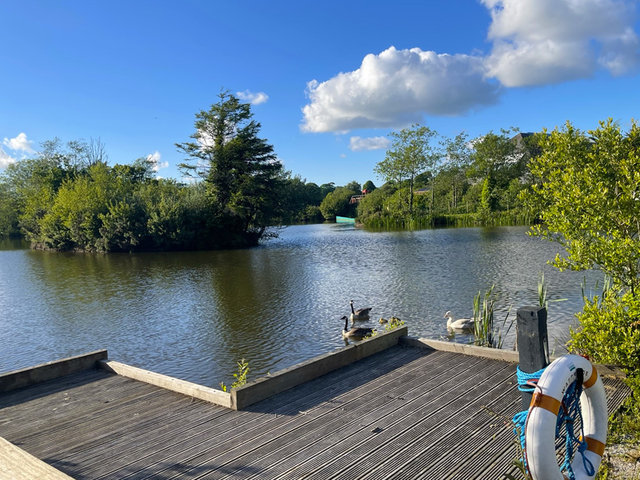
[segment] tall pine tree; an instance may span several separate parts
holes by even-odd
[[[279,194],[284,175],[282,164],[278,161],[272,146],[258,136],[261,125],[253,119],[250,104],[244,103],[228,92],[219,94],[219,101],[211,107],[196,114],[195,131],[191,136],[194,141],[176,144],[179,150],[188,155],[187,162],[180,165],[184,172],[205,181],[214,223],[212,233],[218,237],[213,243],[232,246],[243,246],[256,244],[265,235],[267,227],[279,222],[281,211]]]

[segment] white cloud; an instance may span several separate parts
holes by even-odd
[[[0,147],[0,169],[6,168],[8,165],[16,162],[16,159],[12,157],[4,151],[2,147]]]
[[[24,133],[20,133],[15,137],[10,139],[5,137],[3,141],[3,144],[12,150],[16,151],[20,151],[28,153],[36,153],[31,146],[32,142],[27,139],[27,135]]]
[[[159,151],[155,151],[154,153],[147,155],[146,160],[152,164],[152,170],[157,173],[160,169],[167,168],[169,165],[168,161],[161,162],[161,155]]]
[[[639,39],[633,29],[635,4],[629,0],[481,0],[490,11],[492,20],[487,37],[493,41],[493,50],[486,60],[490,75],[495,77],[506,87],[542,85],[562,82],[590,76],[601,66],[615,75],[624,74],[636,68],[640,63]]]
[[[353,151],[361,151],[376,150],[385,149],[389,146],[390,142],[389,138],[382,136],[364,138],[357,136],[352,136],[350,139],[349,149]]]
[[[442,54],[417,48],[398,50],[392,47],[378,54],[368,54],[356,70],[340,73],[325,81],[311,80],[307,85],[308,104],[303,108],[302,130],[308,132],[346,132],[359,128],[399,128],[414,122],[421,122],[425,115],[460,115],[472,109],[496,103],[503,88],[553,84],[588,77],[603,68],[615,75],[629,73],[640,67],[640,39],[635,30],[637,0],[480,0],[492,15],[487,37],[492,43],[491,52],[486,55]]]
[[[266,102],[269,98],[267,94],[263,92],[254,93],[248,90],[244,90],[246,91],[236,93],[237,97],[241,100],[248,102],[254,105],[258,105]]]
[[[391,47],[377,55],[370,54],[365,57],[359,69],[346,73],[342,73],[322,83],[314,80],[307,84],[307,93],[311,102],[303,108],[304,120],[302,130],[310,132],[347,131],[357,128],[395,127],[421,121],[424,114],[439,115],[460,115],[477,106],[496,103],[498,95],[498,86],[487,79],[483,58],[477,56],[440,54],[415,48],[408,50],[401,50]]]

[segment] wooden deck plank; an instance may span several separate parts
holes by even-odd
[[[393,429],[387,429],[353,448],[345,451],[344,454],[327,463],[321,468],[313,473],[309,478],[355,478],[366,473],[405,447],[413,445],[418,439],[432,443],[431,438],[439,438],[451,429],[450,419],[454,417],[458,418],[470,411],[475,411],[474,401],[491,395],[501,388],[496,384],[511,374],[510,368],[503,366],[498,371],[488,374],[484,371],[476,372],[475,376],[468,377],[470,386],[463,382],[457,382],[440,395],[436,394],[442,404],[435,409],[428,412],[420,411],[407,415],[395,424]]]
[[[337,436],[348,436],[353,433],[345,426],[357,421],[358,425],[363,428],[391,413],[409,402],[413,402],[427,386],[424,384],[436,385],[440,378],[450,373],[446,365],[441,364],[432,368],[428,377],[424,375],[422,362],[398,368],[391,381],[373,390],[326,416],[317,418],[303,426],[303,431],[299,433],[300,425],[294,430],[288,431],[266,446],[258,444],[252,449],[229,464],[225,464],[226,469],[232,468],[233,478],[243,478],[247,464],[259,470],[261,476],[278,476],[281,472],[266,472],[266,469],[275,464],[282,463],[286,459],[288,463],[293,455],[300,457],[300,450],[305,450],[304,456],[307,460],[311,454],[308,446],[319,447],[324,443],[318,440],[329,438],[334,442],[338,441]]]
[[[72,386],[99,381],[105,378],[105,372],[98,369],[91,369],[70,374],[59,378],[46,381],[0,394],[0,408],[3,409],[18,404],[18,405],[44,396],[48,396],[63,391]]]
[[[65,379],[61,382],[65,387],[59,390],[56,381],[49,381],[56,391],[48,395],[39,394],[34,398],[29,390],[33,387],[28,387],[22,391],[11,392],[15,403],[21,394],[25,397],[24,401],[2,408],[4,429],[11,424],[20,425],[26,414],[27,418],[34,408],[43,414],[37,418],[42,424],[52,424],[58,420],[67,418],[72,411],[74,415],[81,415],[99,406],[107,404],[140,391],[147,391],[144,385],[139,382],[132,382],[120,377],[96,371],[97,375],[90,371],[92,381],[87,381],[85,376],[80,375],[73,379]],[[32,422],[34,427],[38,428],[42,426]],[[37,388],[42,387],[41,383]]]
[[[53,444],[48,440],[53,433],[60,432],[63,437],[68,431],[71,435],[69,441],[76,442],[85,435],[91,436],[103,423],[115,424],[123,417],[133,415],[147,406],[147,401],[159,392],[151,390],[145,384],[138,384],[134,390],[128,390],[126,395],[121,398],[117,398],[117,390],[113,399],[103,400],[98,397],[93,397],[89,405],[81,411],[69,411],[69,414],[63,417],[50,417],[45,409],[40,410],[41,416],[39,420],[33,423],[29,429],[10,435],[18,443],[28,443],[37,449],[37,455],[48,455],[52,449],[63,450],[67,444],[63,441],[59,441]],[[45,450],[39,450],[40,447],[49,449]]]
[[[80,463],[88,467],[96,463],[103,464],[112,457],[114,451],[119,452],[119,464],[125,463],[128,458],[134,459],[139,458],[142,454],[183,436],[188,431],[221,419],[223,417],[230,414],[230,410],[221,407],[213,408],[210,404],[196,405],[196,401],[189,399],[186,403],[169,411],[161,411],[152,416],[147,414],[137,423],[128,425],[118,431],[117,439],[111,438],[102,440],[95,445],[88,442],[83,450],[65,454],[61,461],[68,461]]]
[[[336,445],[338,452],[344,452],[369,441],[374,436],[381,442],[387,441],[389,435],[398,428],[400,423],[406,420],[407,416],[430,416],[436,414],[442,405],[437,405],[439,395],[447,390],[447,381],[425,391],[417,403],[410,403],[406,411],[400,408],[393,412],[388,416],[375,422],[374,430],[379,433],[372,434],[371,429],[361,429],[355,432],[345,443]],[[287,474],[286,478],[291,478],[312,472],[323,467],[340,455],[330,449],[327,449],[320,454],[296,466]],[[333,445],[333,438],[326,438],[327,447]],[[456,379],[452,377],[451,382],[455,383]]]
[[[158,454],[158,461],[162,461],[163,455],[169,455],[172,453],[171,448],[177,450],[174,455],[180,455],[182,451],[203,441],[201,437],[212,436],[222,433],[228,437],[228,432],[234,429],[233,425],[226,427],[207,424],[205,429],[200,431],[194,432],[190,431],[188,437],[166,434],[171,436],[170,440],[166,438],[161,444],[156,444],[157,448],[146,451],[138,449],[135,454],[127,452],[125,455],[133,462],[136,462],[146,468],[145,463],[151,460],[145,457],[151,454]],[[234,412],[238,415],[229,415],[230,418],[236,418],[240,416],[246,417],[250,415],[256,418],[256,423],[262,424],[264,420],[264,414],[257,412]],[[246,418],[243,420],[236,420],[237,423],[242,424],[243,429],[247,428]],[[94,476],[101,475],[109,475],[103,471],[93,471]],[[408,354],[412,357],[416,357],[417,353],[404,350],[404,354]],[[298,411],[294,409],[290,412],[280,412],[287,414],[287,418]],[[128,471],[134,471],[135,467],[130,464],[126,464]],[[333,384],[327,388],[330,390],[337,386]],[[310,393],[305,393],[305,397],[311,397]],[[98,468],[104,467],[104,465],[99,465]],[[168,440],[171,445],[166,445]],[[292,406],[288,403],[287,408]],[[349,386],[347,382],[345,389]],[[371,366],[375,366],[374,362]]]
[[[76,422],[70,423],[57,430],[57,441],[53,443],[48,441],[49,435],[38,434],[31,445],[38,450],[39,454],[48,457],[61,451],[65,451],[65,456],[88,448],[88,444],[93,443],[97,446],[107,444],[111,449],[111,445],[108,440],[116,435],[123,435],[130,429],[141,425],[145,418],[152,417],[161,418],[166,412],[181,406],[188,406],[190,402],[188,398],[172,398],[165,395],[159,396],[153,392],[143,398],[139,397],[137,401],[124,405],[113,405],[113,409],[109,411],[101,411],[96,416],[90,413],[91,419],[80,424]]]
[[[41,460],[33,456],[0,437],[0,479],[5,480],[73,480],[72,478],[57,470]]]
[[[79,395],[73,392],[69,395],[87,399],[87,403],[74,408],[65,405],[65,400],[70,397],[59,396],[57,407],[54,399],[44,398],[33,404],[25,405],[26,417],[20,418],[13,417],[9,423],[0,425],[0,433],[15,443],[28,443],[34,446],[38,444],[39,439],[45,439],[57,431],[61,431],[70,426],[81,429],[86,427],[89,419],[99,415],[99,411],[115,412],[122,403],[118,397],[118,388],[111,393],[115,396],[104,399],[95,398]],[[135,390],[129,390],[125,396],[134,409],[145,390],[136,386]],[[137,393],[131,397],[130,395],[132,391]],[[32,414],[37,411],[37,415]]]
[[[499,435],[506,431],[511,442],[516,439],[513,433],[502,424],[496,422],[495,413],[505,415],[517,408],[519,397],[503,395],[496,399],[488,406],[493,412],[478,410],[474,416],[460,425],[453,425],[451,431],[442,436],[443,440],[436,445],[430,445],[421,450],[415,449],[411,452],[416,460],[407,464],[401,471],[411,474],[411,478],[445,478],[450,471],[458,469],[463,471],[456,478],[470,478],[476,470],[477,466],[472,465],[472,459],[478,459],[482,462],[488,462],[490,454],[487,450],[487,445],[494,446]]]
[[[270,442],[282,432],[294,428],[301,423],[308,422],[317,415],[324,415],[333,410],[342,408],[344,403],[357,398],[362,394],[356,389],[349,389],[356,379],[363,380],[362,371],[354,370],[340,382],[325,382],[325,388],[321,390],[315,389],[315,396],[309,390],[308,385],[297,387],[288,393],[281,394],[285,399],[289,395],[295,395],[295,391],[298,387],[304,396],[297,402],[281,402],[287,408],[283,411],[281,406],[276,410],[287,414],[279,414],[256,415],[254,423],[244,424],[241,432],[227,433],[226,441],[222,444],[217,437],[203,439],[198,437],[179,444],[180,450],[169,456],[169,459],[179,455],[192,465],[191,470],[196,471],[200,469],[197,459],[202,458],[209,462],[213,459],[224,456],[229,456],[233,458],[234,453],[248,448],[251,442],[262,441]],[[401,365],[421,356],[419,352],[412,352],[402,348],[398,349],[387,356],[388,366]],[[384,367],[374,362],[366,370],[371,379],[366,385],[371,389],[375,383],[390,382],[389,378],[377,375],[375,369]],[[328,406],[318,402],[320,393],[320,398],[328,398],[332,401]],[[256,405],[255,409],[269,411],[261,403]],[[179,475],[186,475],[187,470],[179,472]],[[160,456],[158,461],[165,461],[165,457]],[[341,393],[339,397],[333,397],[337,393]]]
[[[407,382],[403,382],[403,376],[394,380],[400,388],[399,392],[388,391],[394,385],[390,383],[383,386],[384,401],[375,392],[367,398],[362,397],[338,410],[334,410],[329,416],[314,420],[304,425],[302,430],[298,425],[295,430],[285,432],[265,446],[257,445],[257,449],[248,450],[234,461],[235,467],[231,471],[234,477],[238,477],[239,472],[248,471],[246,461],[254,458],[269,457],[278,462],[280,457],[305,446],[308,442],[319,443],[314,440],[329,438],[335,443],[335,432],[345,432],[345,425],[351,425],[355,421],[362,426],[367,425],[366,418],[371,416],[372,422],[381,417],[383,410],[397,409],[406,402]],[[328,422],[337,420],[336,425],[330,428],[328,432],[323,431],[317,432],[316,428],[324,429]],[[264,465],[259,470],[261,478],[265,476]],[[363,418],[360,412],[362,410],[369,413]],[[309,442],[305,441],[306,436],[310,438]],[[227,470],[230,465],[224,464]],[[399,371],[394,373],[401,375]],[[389,400],[395,403],[390,404]],[[251,462],[252,467],[256,466]],[[365,398],[365,403],[361,402]]]
[[[331,478],[380,480],[390,478],[502,478],[504,474],[518,472],[511,463],[517,454],[514,436],[507,420],[519,406],[520,398],[515,386],[515,364],[449,352],[428,350],[399,345],[255,404],[244,411],[233,411],[150,385],[98,371],[84,372],[0,395],[0,436],[8,432],[7,440],[20,439],[23,448],[72,477],[121,479],[156,478],[168,479],[249,478]],[[619,379],[605,378],[609,408],[616,408],[629,393]]]
[[[504,395],[495,396],[490,393],[483,400],[487,405],[468,405],[461,410],[459,415],[453,415],[440,425],[425,431],[418,424],[415,438],[410,442],[392,442],[388,445],[383,445],[378,454],[380,461],[370,465],[371,469],[363,474],[361,478],[374,479],[401,478],[416,478],[421,472],[428,471],[430,478],[443,478],[443,472],[447,471],[463,457],[473,454],[481,443],[488,440],[495,433],[494,416],[488,410],[503,411],[512,407],[515,401]]]
[[[368,397],[369,401],[349,404],[348,410],[334,414],[328,419],[323,418],[306,425],[302,435],[288,435],[283,438],[283,444],[279,449],[273,444],[269,444],[268,451],[262,455],[260,447],[246,454],[258,459],[248,464],[257,467],[261,477],[277,478],[290,468],[291,463],[296,464],[301,461],[307,461],[315,455],[329,448],[340,449],[340,443],[361,430],[371,430],[372,426],[380,424],[386,416],[392,414],[401,408],[409,410],[411,404],[415,409],[424,407],[421,401],[425,391],[435,388],[440,384],[455,381],[450,372],[447,364],[442,363],[431,368],[429,377],[424,375],[424,362],[416,365],[409,371],[398,370],[393,381],[385,385],[383,395],[377,395],[375,391]],[[239,478],[244,476],[238,467],[239,472],[233,476]],[[235,461],[243,467],[242,457]],[[443,378],[448,374],[450,378]],[[276,468],[267,469],[276,465]]]

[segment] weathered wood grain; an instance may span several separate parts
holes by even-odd
[[[512,461],[518,456],[510,418],[518,410],[520,399],[515,383],[515,364],[495,359],[409,346],[395,346],[254,404],[243,411],[235,411],[139,381],[98,370],[85,371],[0,395],[0,435],[52,466],[75,478],[108,479],[256,478],[265,479],[331,478],[356,479],[418,478],[431,479],[503,478],[506,473],[516,474]],[[617,408],[629,393],[620,378],[604,377],[610,410]]]

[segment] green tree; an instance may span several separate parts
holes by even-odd
[[[383,188],[376,189],[364,197],[357,205],[357,216],[365,222],[375,218],[380,218],[385,214],[384,209],[384,203],[389,193]]]
[[[408,211],[409,215],[413,215],[414,191],[414,185],[416,176],[421,173],[434,170],[440,155],[429,143],[438,134],[425,126],[415,124],[411,127],[403,129],[399,132],[391,132],[392,143],[383,160],[376,165],[375,172],[385,180],[400,183],[404,181],[408,182],[407,197]]]
[[[320,185],[321,195],[321,199],[325,198],[327,194],[335,190],[336,188],[334,182],[331,182]]]
[[[350,204],[351,196],[357,194],[354,190],[344,187],[339,187],[327,194],[320,205],[320,210],[325,219],[328,220],[334,219],[336,215],[341,216],[349,216],[353,215],[356,209],[356,204]]]
[[[469,147],[469,140],[468,136],[465,132],[461,132],[453,138],[447,138],[441,143],[444,150],[443,165],[440,173],[445,173],[445,177],[450,187],[450,195],[449,210],[456,209],[466,190],[467,186],[466,172],[471,162],[471,151]]]
[[[512,135],[516,129],[502,130],[499,135],[492,132],[473,140],[473,150],[471,156],[471,165],[467,173],[472,177],[480,181],[488,180],[489,198],[489,213],[498,209],[498,200],[501,196],[501,192],[508,187],[509,183],[512,179],[521,177],[525,171],[526,162],[529,157],[525,144]]]
[[[375,185],[370,179],[363,184],[362,189],[367,191],[369,193],[373,192],[377,187]]]
[[[499,199],[501,205],[503,209],[508,211],[514,209],[519,209],[521,206],[521,202],[519,199],[519,194],[525,187],[519,179],[512,179],[509,183],[506,189],[504,189]]]
[[[27,239],[34,244],[38,243],[40,236],[40,220],[44,217],[51,207],[58,190],[66,179],[69,178],[68,172],[61,166],[59,159],[53,159],[40,157],[32,159],[25,159],[8,166],[5,172],[5,177],[15,201],[15,206],[18,210],[18,220],[21,231]]]
[[[19,209],[18,197],[12,185],[4,176],[0,176],[0,238],[15,236],[19,236],[19,225],[18,221]]]
[[[47,213],[39,220],[40,234],[38,238],[38,242],[49,248],[61,250],[75,249],[89,251],[109,251],[99,243],[103,223],[103,216],[109,214],[110,208],[124,199],[124,184],[114,176],[110,167],[103,163],[96,163],[88,168],[85,174],[66,180],[56,194]]]
[[[298,175],[291,177],[289,172],[287,172],[287,178],[284,179],[281,195],[283,206],[283,214],[282,219],[284,224],[298,223],[321,222],[323,219],[319,207],[323,199],[321,188],[314,183],[307,183]]]
[[[360,194],[362,189],[361,185],[355,180],[352,181],[345,185],[345,189],[346,188],[353,191],[357,194]]]
[[[188,156],[187,162],[181,165],[184,172],[204,179],[214,212],[226,232],[230,234],[231,243],[255,244],[264,236],[267,226],[280,216],[281,201],[279,193],[284,176],[282,167],[271,146],[266,140],[258,137],[261,125],[254,120],[249,103],[241,103],[239,99],[227,92],[219,94],[219,101],[211,107],[196,114],[195,131],[191,138],[195,141],[176,144],[177,148]]]
[[[601,122],[598,128],[585,134],[568,123],[562,130],[556,129],[549,136],[543,135],[541,141],[543,153],[530,162],[530,170],[537,180],[532,188],[524,193],[523,198],[532,209],[538,212],[542,222],[534,227],[535,234],[557,241],[566,249],[566,255],[558,255],[555,260],[556,267],[580,270],[598,267],[613,279],[615,283],[635,294],[638,290],[640,279],[640,129],[634,121],[626,134],[613,121]]]
[[[490,218],[492,209],[491,206],[491,196],[489,182],[489,176],[482,183],[482,187],[480,197],[480,203],[478,211],[478,216],[480,220],[483,224],[488,222]]]

